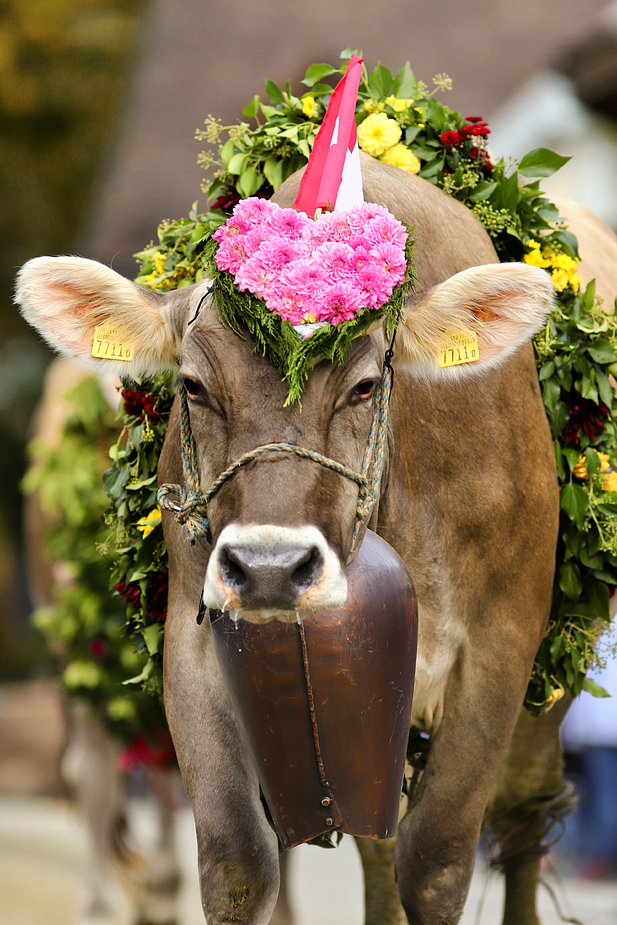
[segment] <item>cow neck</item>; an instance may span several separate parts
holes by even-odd
[[[392,361],[396,331],[385,354],[381,377],[373,402],[373,415],[360,473],[320,453],[287,443],[276,443],[261,445],[241,456],[219,475],[205,493],[201,491],[196,447],[191,429],[187,391],[183,384],[179,386],[181,449],[184,485],[166,483],[157,491],[160,508],[174,512],[176,521],[187,528],[188,536],[192,542],[203,536],[210,545],[212,540],[208,516],[208,504],[220,488],[242,468],[261,458],[271,457],[283,453],[292,454],[317,463],[355,482],[358,487],[358,497],[353,535],[347,563],[353,559],[379,494],[386,440],[388,411],[393,381]]]

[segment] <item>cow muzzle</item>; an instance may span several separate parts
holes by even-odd
[[[347,599],[347,579],[339,558],[316,527],[306,526],[293,529],[274,525],[229,525],[223,529],[211,554],[206,574],[203,596],[204,604],[211,609],[238,611],[246,619],[258,622],[274,618],[289,620],[300,618],[303,612],[326,607],[341,607]]]

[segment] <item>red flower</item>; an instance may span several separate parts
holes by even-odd
[[[150,622],[164,622],[166,618],[168,598],[168,571],[157,574],[148,591],[147,600],[147,620]]]
[[[487,137],[490,133],[490,129],[486,123],[479,123],[481,124],[476,124],[466,129],[467,133],[472,136],[476,136]]]
[[[469,151],[469,156],[478,160],[483,168],[489,173],[492,173],[493,167],[488,154],[484,149],[479,149],[473,146]]]
[[[149,731],[147,735],[141,733],[136,736],[130,744],[123,749],[118,760],[119,769],[124,772],[129,771],[137,765],[149,765],[160,768],[168,768],[175,764],[176,758],[171,736],[166,730],[156,729]]]
[[[440,141],[445,145],[449,147],[455,147],[460,145],[464,141],[466,136],[460,132],[454,130],[450,130],[443,133],[440,137]]]
[[[102,659],[106,654],[106,647],[103,641],[99,638],[95,638],[90,642],[89,647],[89,651],[92,656],[97,659]]]
[[[136,609],[139,609],[141,598],[141,590],[139,584],[135,582],[129,583],[128,586],[122,578],[120,581],[113,586],[113,590],[114,590]]]
[[[564,428],[564,442],[576,446],[580,446],[579,429],[593,442],[598,434],[605,430],[605,425],[601,419],[609,416],[609,410],[603,402],[596,403],[592,400],[583,398],[575,389],[564,395],[564,400],[569,409],[570,417]]]
[[[210,208],[211,210],[220,209],[226,212],[230,212],[240,200],[241,197],[234,187],[228,186],[226,192],[220,196],[211,204]]]
[[[465,121],[468,123],[480,123],[484,121],[482,117],[476,116],[472,116],[468,117],[465,117]]]
[[[154,421],[160,420],[162,416],[160,412],[155,411],[156,397],[148,392],[123,388],[122,393],[125,413],[129,416],[134,417],[139,417],[142,424],[145,416]]]

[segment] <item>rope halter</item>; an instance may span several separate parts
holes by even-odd
[[[360,473],[317,452],[287,443],[276,443],[261,445],[241,456],[219,475],[205,493],[201,492],[195,442],[192,436],[187,391],[182,383],[179,387],[182,465],[185,485],[163,484],[158,491],[158,500],[161,508],[174,512],[176,521],[186,527],[190,540],[204,537],[208,543],[212,542],[208,513],[208,504],[221,487],[241,469],[261,457],[271,457],[283,453],[291,454],[310,460],[355,482],[358,487],[358,496],[354,528],[348,562],[352,559],[379,495],[387,430],[388,409],[393,380],[392,358],[394,338],[385,355],[381,378],[374,395],[372,421]]]

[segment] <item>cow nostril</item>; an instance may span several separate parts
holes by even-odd
[[[291,576],[291,584],[299,591],[304,591],[316,584],[323,565],[323,557],[318,548],[314,546],[308,551],[304,560],[294,570]]]
[[[221,577],[228,586],[238,589],[244,588],[248,582],[248,576],[233,554],[228,547],[223,547],[220,554],[219,563],[219,568]]]

